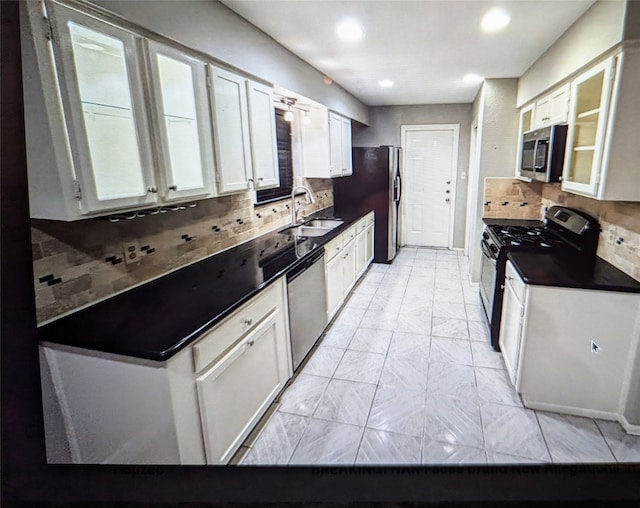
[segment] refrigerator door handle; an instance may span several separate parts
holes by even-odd
[[[401,179],[399,175],[396,175],[395,182],[395,196],[394,201],[399,202],[400,202],[401,194]]]

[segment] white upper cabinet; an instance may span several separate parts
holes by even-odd
[[[638,120],[640,113],[640,105],[638,101],[637,84],[640,77],[640,49],[629,47],[597,64],[572,81],[572,99],[564,167],[562,189],[602,200],[640,201],[640,173],[637,167],[640,156],[640,144],[638,140]]]
[[[252,177],[252,167],[246,84],[246,78],[229,71],[210,65],[208,69],[211,77],[211,99],[213,111],[214,134],[216,155],[218,187],[219,193],[233,193],[251,189]]]
[[[538,100],[535,104],[532,129],[536,129],[552,125],[561,124],[566,123],[568,118],[569,98],[569,85],[567,84],[556,89],[552,92],[544,97]]]
[[[351,141],[351,123],[349,119],[332,112],[329,112],[329,131],[330,153],[330,173],[331,177],[335,177],[344,176],[352,174]]]
[[[150,41],[148,42],[152,94],[156,117],[155,126],[157,130],[160,168],[160,192],[163,199],[169,201],[196,197],[213,195],[214,167],[210,118],[206,86],[205,64],[189,57],[174,49]]]
[[[273,88],[247,79],[247,85],[249,120],[254,187],[258,190],[279,186],[279,173],[277,149],[275,117],[275,110],[273,98]]]
[[[140,70],[137,37],[131,33],[54,3],[52,10],[53,49],[58,69],[58,76],[75,179],[76,195],[80,203],[80,213],[85,214],[120,208],[152,204],[156,202],[153,162],[149,132],[144,105],[144,94]]]

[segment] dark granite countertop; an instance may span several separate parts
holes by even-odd
[[[322,237],[310,237],[295,244],[295,236],[273,231],[223,252],[209,257],[39,327],[39,340],[104,352],[158,361],[165,361],[192,342],[263,289],[300,263],[305,256],[318,249],[342,232],[362,216],[340,216],[344,223]],[[310,218],[334,218],[332,207],[314,213]]]
[[[569,265],[551,254],[513,251],[508,253],[507,257],[512,262],[514,267],[527,284],[536,285],[598,290],[640,293],[640,283],[634,279],[604,260],[598,257],[592,272],[586,273],[577,271]]]

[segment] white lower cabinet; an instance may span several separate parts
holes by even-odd
[[[200,375],[196,380],[207,463],[212,464],[226,464],[290,377],[287,359],[288,352],[285,342],[281,339],[285,334],[285,323],[282,317],[282,309],[276,308],[221,360]]]
[[[347,229],[339,236],[333,239],[325,245],[325,273],[327,300],[327,310],[328,320],[332,319],[343,303],[358,280],[366,271],[373,258],[373,230],[374,214],[372,212]]]
[[[281,278],[222,321],[194,343],[165,362],[152,361],[46,343],[41,346],[41,367],[47,455],[48,463],[118,464],[226,464],[292,374],[292,369],[287,314],[285,280]]]
[[[624,392],[631,375],[633,355],[638,339],[636,319],[640,314],[640,295],[632,293],[534,285],[525,284],[511,263],[507,262],[506,280],[500,336],[500,346],[510,376],[526,407],[592,417],[621,420],[624,403]]]

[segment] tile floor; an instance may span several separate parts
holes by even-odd
[[[500,354],[489,347],[488,329],[476,286],[468,282],[468,259],[455,251],[404,247],[391,265],[373,264],[288,387],[280,396],[256,438],[240,450],[240,464],[273,465],[341,464],[345,465],[535,463],[640,462],[640,437],[627,435],[617,423],[525,409],[509,380]]]

